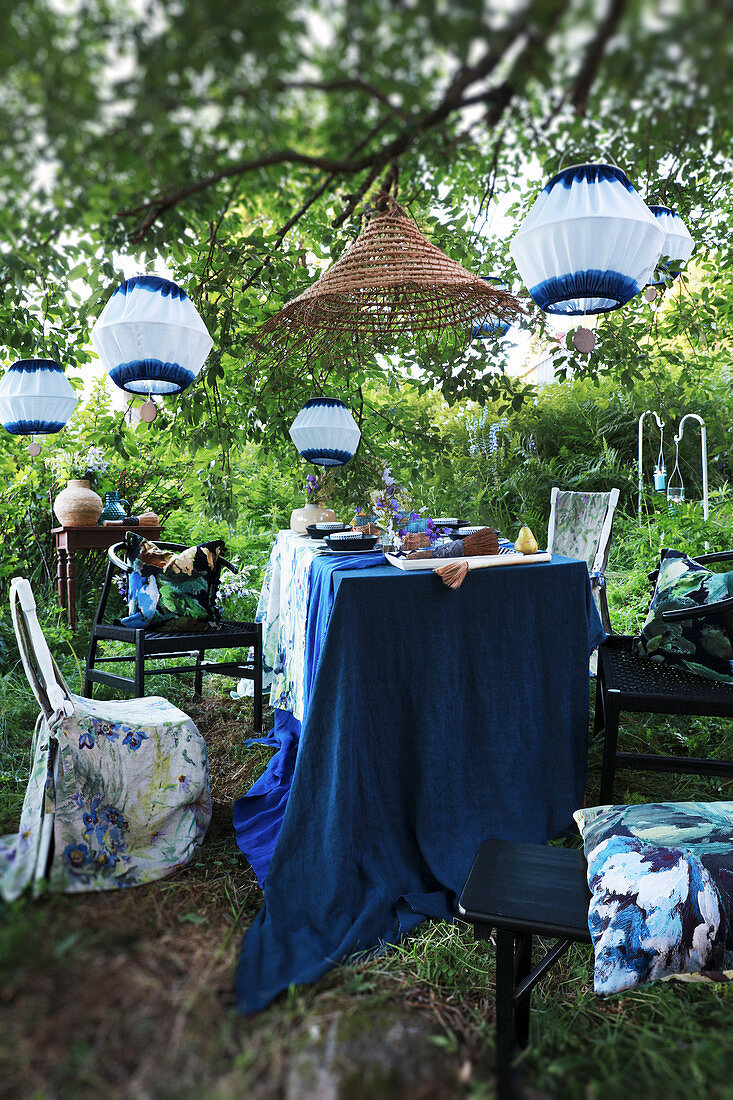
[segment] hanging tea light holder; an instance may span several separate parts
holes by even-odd
[[[667,489],[667,496],[668,508],[672,511],[678,504],[685,502],[685,489],[684,484],[679,467],[679,436],[675,436],[675,464]]]
[[[643,445],[643,422],[647,415],[653,415],[660,433],[660,446],[657,461],[654,470],[654,488],[658,491],[664,491],[666,480],[666,470],[663,457],[663,437],[664,423],[656,411],[645,410],[639,418],[638,425],[638,514],[640,521],[642,514],[643,479],[642,457]]]
[[[709,520],[709,507],[707,455],[706,427],[702,417],[695,413],[688,413],[680,420],[677,433],[674,438],[675,446],[675,466],[667,490],[667,503],[673,506],[685,500],[685,492],[684,485],[679,468],[679,445],[683,436],[685,422],[689,419],[696,420],[700,424],[703,503],[703,520]]]

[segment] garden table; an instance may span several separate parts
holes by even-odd
[[[450,590],[430,571],[401,572],[376,555],[316,557],[304,539],[280,532],[268,566],[259,609],[276,726],[267,741],[278,749],[260,780],[234,805],[237,839],[265,888],[265,904],[245,936],[237,979],[238,1004],[243,1012],[257,1011],[291,983],[312,982],[349,955],[393,942],[427,917],[450,919],[479,843],[487,836],[541,843],[572,828],[572,812],[582,804],[586,778],[589,700],[588,655],[604,637],[584,562],[555,556],[549,563],[505,566],[471,572],[459,590]]]

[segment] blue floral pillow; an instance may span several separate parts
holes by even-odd
[[[583,838],[591,893],[588,922],[595,953],[594,988],[599,995],[615,993],[654,979],[696,973],[712,981],[733,981],[733,802],[699,803],[700,802],[607,806],[578,810],[574,816]]]
[[[718,614],[676,622],[664,622],[662,612],[709,604],[733,595],[733,572],[715,573],[679,551],[668,549],[662,551],[657,581],[647,618],[634,645],[634,651],[638,656],[679,665],[700,676],[733,683],[733,649],[723,616]]]
[[[119,620],[120,625],[136,628],[148,628],[170,631],[193,631],[216,627],[220,620],[220,611],[215,605],[220,573],[220,558],[226,548],[222,539],[191,547],[179,552],[165,550],[129,531],[126,536],[127,555],[133,571],[128,576],[128,615]]]

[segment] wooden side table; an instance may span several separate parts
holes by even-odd
[[[76,628],[75,596],[75,566],[74,553],[78,550],[106,550],[114,544],[123,540],[127,531],[132,530],[153,541],[158,541],[162,533],[162,526],[135,525],[123,524],[112,526],[58,527],[53,529],[57,559],[57,581],[59,605],[62,610],[66,607],[69,626],[73,632]]]

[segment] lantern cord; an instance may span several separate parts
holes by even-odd
[[[619,168],[618,163],[609,150],[603,149],[601,151],[615,167]],[[567,149],[563,154],[557,170],[558,174],[562,169],[563,165],[568,155],[569,151]]]

